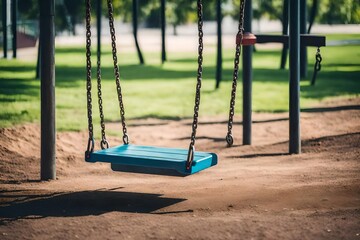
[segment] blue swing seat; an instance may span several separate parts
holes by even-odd
[[[89,156],[85,156],[85,160],[88,162],[102,162],[111,163],[112,170],[116,171],[155,174],[163,175],[182,176],[190,175],[215,165],[217,164],[217,155],[213,153],[199,152],[195,152],[192,166],[189,170],[186,170],[186,165],[188,150],[186,149],[143,146],[131,145],[122,145],[110,148],[93,152]]]

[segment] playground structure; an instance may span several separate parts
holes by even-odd
[[[54,1],[40,1],[40,42],[42,42],[40,55],[41,67],[41,116],[41,150],[41,179],[55,179],[55,106],[54,102],[55,98],[54,84],[55,80],[54,63],[54,19],[53,15],[55,5]],[[289,102],[290,106],[290,130],[289,153],[301,153],[300,136],[300,120],[299,97],[300,63],[300,50],[302,45],[301,41],[306,41],[312,38],[300,36],[300,0],[289,3],[290,23],[290,31],[289,36],[281,36],[281,41],[284,45],[288,44],[290,51],[290,98]],[[251,87],[252,71],[251,64],[252,46],[243,46],[243,94],[244,98],[243,103],[244,108],[243,117],[243,144],[251,144]],[[247,1],[245,9],[245,18],[244,27],[246,32],[251,32],[251,1]],[[166,61],[165,42],[165,24],[162,24],[163,33],[162,54],[162,60]],[[312,37],[317,41],[315,45],[319,46],[319,41],[325,42],[323,37],[316,38]],[[261,35],[257,35],[257,42],[265,41]],[[165,8],[165,1],[162,1],[162,9]],[[134,34],[136,36],[137,28],[134,28]],[[100,44],[98,44],[98,53],[100,53]],[[218,59],[220,59],[221,54],[218,54]]]
[[[314,0],[311,9],[309,25],[307,29],[306,0],[300,0],[299,5],[299,19],[294,23],[290,22],[290,28],[294,28],[291,24],[299,24],[300,40],[299,39],[300,49],[300,79],[305,78],[307,74],[307,46],[317,47],[317,51],[315,55],[315,61],[311,85],[315,84],[317,74],[321,68],[321,62],[322,58],[320,54],[320,47],[326,46],[326,40],[324,36],[309,35],[315,19],[319,2]],[[243,95],[243,145],[251,145],[252,117],[252,105],[251,101],[252,97],[252,64],[253,44],[245,44],[243,51],[242,63]],[[283,24],[282,35],[274,35],[256,34],[256,44],[279,43],[283,44],[283,49],[281,55],[281,61],[280,70],[285,68],[290,42],[290,38],[288,34],[290,6],[288,0],[284,0],[283,7]],[[221,0],[216,0],[217,31],[217,48],[215,84],[215,88],[219,88],[222,77],[222,30],[221,26],[222,20]],[[137,35],[138,29],[138,0],[133,0],[132,18],[133,28],[133,33],[135,44],[139,59],[140,64],[144,64],[145,61],[140,48]],[[165,37],[166,27],[165,11],[166,7],[166,0],[161,0],[161,60],[164,64],[166,60],[166,41]],[[252,1],[248,0],[245,6],[244,32],[252,32]],[[101,0],[97,0],[97,36],[101,36]],[[295,153],[300,152],[300,146],[296,147],[298,140],[293,139],[290,143],[290,152]],[[232,145],[232,137],[230,137],[231,126],[230,123],[227,138],[228,145]],[[98,37],[98,54],[101,54],[100,45],[101,47],[101,37]],[[297,64],[295,59],[290,60],[290,68],[297,69],[291,63]],[[293,113],[294,118],[290,121],[294,123],[297,114]],[[295,87],[291,92],[296,92]],[[234,102],[235,98],[230,101]],[[230,116],[229,122],[232,121]],[[295,53],[290,55],[292,57]],[[236,86],[234,91],[236,92]]]
[[[91,162],[99,161],[112,163],[112,170],[132,172],[146,172],[149,167],[152,173],[156,173],[155,169],[160,168],[162,175],[165,170],[176,170],[179,174],[189,175],[217,164],[217,156],[212,153],[200,153],[195,151],[196,130],[198,123],[198,114],[200,102],[200,94],[202,75],[203,48],[202,15],[202,1],[197,1],[199,43],[198,50],[198,69],[192,134],[188,154],[186,150],[160,148],[141,146],[130,146],[125,120],[125,113],[120,83],[120,76],[117,61],[116,38],[114,24],[112,3],[108,0],[109,22],[112,45],[112,51],[114,63],[114,70],[123,129],[123,145],[118,147],[110,148],[105,136],[105,127],[102,102],[100,61],[101,63],[101,53],[98,47],[97,55],[98,93],[102,135],[101,146],[102,150],[94,153],[94,142],[92,118],[91,75],[91,54],[90,50],[91,42],[90,4],[88,0],[86,4],[87,68],[87,105],[89,138],[84,160]],[[226,138],[229,147],[233,146],[232,128],[235,109],[236,90],[237,86],[239,65],[242,45],[246,53],[243,58],[243,69],[244,119],[243,123],[244,129],[243,139],[244,145],[251,144],[251,116],[252,54],[252,47],[259,37],[259,43],[280,42],[286,45],[290,44],[290,129],[289,153],[301,153],[300,130],[300,110],[299,95],[300,89],[299,85],[297,59],[293,56],[299,55],[298,48],[304,48],[308,46],[315,46],[319,47],[325,45],[325,37],[302,35],[301,38],[298,32],[299,16],[293,13],[294,18],[291,22],[296,31],[292,33],[300,39],[292,43],[288,36],[272,36],[248,34],[244,35],[244,31],[251,32],[252,9],[251,0],[246,5],[244,0],[240,0],[240,8],[239,27],[236,39],[236,48],[228,125],[228,131]],[[135,44],[138,51],[141,64],[143,60],[137,41],[137,14],[133,14]],[[290,10],[298,11],[299,6],[294,5]],[[133,7],[133,12],[137,13],[137,3]],[[245,17],[248,25],[244,27]],[[99,42],[101,34],[97,34]],[[98,15],[100,6],[98,1]],[[100,25],[98,20],[98,30]]]

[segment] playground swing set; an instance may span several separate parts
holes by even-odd
[[[198,66],[194,113],[192,127],[192,131],[189,149],[168,148],[143,146],[129,144],[129,140],[125,118],[125,113],[123,101],[122,91],[120,83],[120,76],[117,59],[116,38],[115,33],[112,0],[107,0],[110,31],[115,79],[121,117],[123,136],[123,145],[110,148],[105,135],[105,127],[102,101],[100,59],[98,54],[97,68],[98,101],[99,105],[101,132],[102,138],[100,142],[101,150],[93,152],[95,143],[93,132],[92,113],[91,80],[91,9],[90,0],[86,0],[86,48],[87,70],[87,101],[88,123],[89,137],[84,159],[88,162],[104,162],[111,163],[111,168],[115,171],[133,172],[170,175],[179,175],[184,176],[193,174],[217,164],[217,155],[213,153],[199,152],[195,150],[196,133],[198,124],[198,115],[200,104],[200,95],[202,76],[203,48],[203,30],[202,32],[203,20],[202,1],[198,0],[197,8],[198,20]]]
[[[196,133],[198,124],[200,101],[200,93],[202,80],[203,44],[203,23],[202,0],[197,0],[198,30],[198,65],[194,112],[189,148],[185,149],[142,146],[130,144],[125,118],[125,113],[117,58],[116,39],[113,14],[112,0],[107,0],[112,51],[116,87],[118,96],[123,135],[123,145],[110,147],[106,139],[101,86],[101,64],[99,50],[97,62],[97,85],[101,132],[100,150],[94,152],[95,146],[92,117],[91,50],[91,9],[90,0],[86,0],[86,51],[87,79],[86,83],[87,93],[87,104],[88,126],[89,135],[85,157],[85,162],[103,162],[110,163],[112,170],[117,171],[166,175],[187,176],[206,169],[217,164],[218,158],[215,153],[199,152],[195,150]],[[55,64],[54,37],[54,0],[46,1],[40,1],[40,41],[43,42],[40,61],[42,66],[41,71],[41,180],[56,179],[55,146],[55,79],[54,68]],[[300,130],[300,107],[299,103],[300,85],[299,63],[300,55],[300,44],[321,46],[325,46],[325,37],[300,36],[299,25],[299,6],[300,0],[293,0],[290,5],[289,11],[290,15],[290,31],[289,36],[278,36],[283,43],[289,44],[290,55],[289,83],[289,152],[297,154],[301,153]],[[242,91],[248,91],[251,100],[251,70],[251,58],[252,46],[259,41],[259,37],[245,31],[251,32],[251,22],[249,31],[249,21],[243,17],[249,14],[251,7],[251,0],[246,1],[250,4],[245,7],[245,0],[240,0],[240,15],[238,32],[236,38],[236,43],[233,78],[227,134],[225,138],[230,148],[233,144],[232,130],[240,56],[243,48],[243,83],[250,81],[250,90],[244,87]],[[249,116],[243,116],[251,121],[251,111]],[[245,104],[251,104],[250,100]]]
[[[198,125],[198,121],[200,102],[200,94],[202,79],[203,45],[203,6],[201,0],[197,0],[198,32],[198,65],[195,101],[193,120],[189,148],[187,149],[155,147],[134,145],[129,143],[129,138],[125,118],[125,113],[117,58],[116,39],[113,14],[112,0],[107,0],[114,72],[120,111],[123,135],[123,145],[110,147],[106,138],[101,85],[101,59],[99,51],[97,57],[97,82],[99,113],[100,113],[101,139],[100,144],[101,150],[94,152],[95,144],[94,135],[93,133],[91,83],[91,7],[90,0],[86,0],[86,45],[87,79],[87,105],[89,137],[87,147],[85,154],[85,161],[90,162],[103,162],[110,163],[112,170],[117,171],[154,174],[169,175],[177,175],[184,176],[193,174],[208,168],[217,164],[218,158],[215,153],[199,152],[195,150],[196,133]],[[233,146],[232,128],[235,109],[236,90],[237,86],[239,65],[242,46],[252,46],[257,42],[257,38],[254,34],[248,33],[244,33],[244,22],[245,0],[240,0],[240,13],[238,31],[236,38],[236,44],[234,66],[228,125],[228,131],[225,139],[229,147]],[[261,36],[262,42],[266,42],[266,36]],[[321,63],[321,57],[319,49],[317,53]],[[287,39],[287,36],[282,36],[281,40]],[[316,70],[320,70],[317,66]]]

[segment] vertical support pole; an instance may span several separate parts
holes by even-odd
[[[307,11],[306,0],[300,0],[300,34],[306,34],[307,32]],[[300,43],[300,76],[302,79],[307,77],[307,48],[305,45],[301,45]]]
[[[138,23],[138,0],[133,0],[132,3],[132,9],[133,15],[132,13],[133,27],[133,34],[137,51],[140,63],[140,64],[144,64],[144,60],[139,46],[137,37]]]
[[[96,7],[97,15],[96,13],[97,19],[97,61],[99,61],[100,63],[101,57],[101,27],[102,9],[102,2],[101,0],[97,0],[97,9]]]
[[[11,7],[12,29],[12,42],[13,58],[16,58],[17,56],[17,0],[12,0],[11,3]]]
[[[289,154],[301,154],[300,127],[300,23],[300,0],[291,0],[290,3],[290,32],[289,36],[290,60],[290,71],[289,94]]]
[[[287,35],[288,34],[289,18],[289,0],[284,0],[283,7],[282,27],[282,33],[283,35]],[[281,58],[281,64],[280,69],[285,69],[286,61],[287,61],[288,49],[288,44],[283,44],[283,46]]]
[[[243,145],[251,145],[252,125],[252,60],[253,46],[243,46],[243,105]],[[245,5],[245,9],[244,16],[245,14],[244,25],[244,32],[252,32],[252,1],[248,0]]]
[[[216,77],[215,75],[216,80],[216,84],[215,88],[218,89],[222,78],[222,15],[221,4],[221,0],[217,0],[216,3],[217,23],[217,54],[216,73]]]
[[[7,10],[7,0],[2,0],[2,19],[3,37],[3,56],[6,60],[7,56],[7,48],[8,50],[7,43]]]
[[[161,59],[163,64],[166,60],[166,43],[165,39],[166,31],[166,17],[165,13],[166,7],[166,0],[161,0],[161,37],[162,41],[161,54]]]
[[[41,75],[40,73],[41,80],[41,180],[50,180],[56,178],[56,171],[55,152],[56,148],[55,141],[56,137],[55,124],[55,48],[54,25],[54,12],[55,0],[40,0],[40,25],[41,59],[40,57],[41,65]]]

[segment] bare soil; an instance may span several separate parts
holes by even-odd
[[[241,120],[237,119],[234,127],[235,143],[234,148],[227,148],[224,139],[227,129],[225,116],[202,118],[198,131],[197,150],[216,152],[219,157],[219,165],[200,173],[186,177],[176,177],[112,172],[107,164],[85,163],[83,159],[87,136],[87,132],[73,132],[57,133],[57,181],[38,182],[40,163],[40,130],[38,125],[30,124],[0,130],[0,239],[194,239],[360,239],[360,98],[321,103],[318,107],[302,111],[302,155],[288,155],[288,113],[271,114],[267,113],[253,114],[253,146],[242,146]],[[175,121],[148,119],[129,122],[129,132],[133,143],[156,146],[187,147],[191,130],[190,119]],[[107,129],[120,129],[120,123],[110,123]],[[113,146],[121,141],[114,137],[108,137]]]

